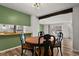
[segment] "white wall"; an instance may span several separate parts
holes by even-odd
[[[37,17],[33,16],[31,16],[31,24],[32,36],[38,36],[39,28],[39,21]]]
[[[59,24],[55,23],[57,24],[52,24],[51,23],[50,28],[49,30],[48,25],[44,25],[44,33],[47,34],[47,33],[54,34],[56,37],[56,33],[54,33],[56,31],[55,27],[57,26],[61,26],[62,28],[61,29],[63,33],[63,37],[67,39],[72,39],[72,33],[73,35],[72,30],[72,24],[70,23],[63,23],[65,24],[61,23],[63,24],[57,23]],[[50,30],[50,32],[47,31]],[[53,29],[53,32],[52,31]]]
[[[68,25],[69,27],[69,34],[71,39],[73,40],[73,32],[72,23]]]
[[[26,33],[31,33],[32,32],[31,27],[32,26],[23,26],[23,32]]]
[[[73,17],[72,21],[73,29],[73,48],[74,50],[78,50],[79,52],[79,5],[73,8]]]
[[[45,25],[45,28],[44,29],[45,29],[45,32],[48,32],[47,30],[48,30],[48,27],[46,27],[47,26],[47,24],[50,24],[53,25],[51,26],[50,29],[52,26],[54,26],[54,25],[61,25],[62,26],[63,34],[64,34],[64,38],[72,38],[72,13],[62,14],[62,15],[53,16],[53,17],[45,18],[45,19],[40,20],[39,22],[40,24],[44,24]],[[46,24],[46,25],[45,24]]]
[[[72,33],[73,35],[72,30],[72,24],[70,23],[66,24],[63,24],[62,27],[62,31],[64,35],[62,36],[65,38],[71,38],[72,40]]]
[[[44,33],[47,34],[48,34],[48,25],[44,25]]]
[[[62,24],[56,24],[58,23],[54,24],[51,24],[50,27],[50,34],[55,35],[53,36],[57,36],[57,32],[58,30],[62,30]]]

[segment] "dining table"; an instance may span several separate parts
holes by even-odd
[[[25,39],[25,41],[26,43],[31,45],[33,47],[34,51],[36,47],[39,47],[39,43],[38,45],[39,41],[39,36],[32,36]],[[46,40],[42,37],[40,40],[40,46],[43,46],[43,42]],[[53,41],[54,40],[52,36],[50,40],[51,41]],[[33,53],[33,55],[35,55],[35,50]],[[41,52],[40,51],[40,53],[41,53]]]

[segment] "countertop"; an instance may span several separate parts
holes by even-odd
[[[0,32],[0,35],[18,35],[22,33],[19,32],[15,32],[17,33],[13,32]],[[30,33],[23,33],[26,34],[32,34]]]

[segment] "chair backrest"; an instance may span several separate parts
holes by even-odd
[[[20,37],[21,45],[25,44],[25,40],[26,36],[23,32],[21,35],[20,33]]]
[[[40,39],[43,38],[46,40],[44,41],[50,41],[51,37],[53,37],[54,41],[53,39],[53,44],[55,44],[55,41],[56,39],[54,35],[47,34],[43,36],[41,36],[39,37],[38,44],[40,44]]]
[[[43,42],[44,48],[44,54],[45,56],[49,55],[49,47],[53,46],[55,43],[55,37],[53,35],[47,34],[43,36],[40,36],[39,38],[39,42],[42,37],[46,40]],[[50,40],[52,36],[54,38],[53,45],[52,42]],[[40,46],[40,41],[39,44]]]
[[[47,44],[45,45],[49,45],[50,47],[50,45],[54,46],[55,44],[55,36],[54,35],[46,34],[45,36],[44,34],[44,39],[46,40],[43,42]],[[49,40],[52,39],[51,36],[52,38],[53,36],[53,41]]]
[[[50,38],[51,40],[51,35],[49,34],[48,34],[44,35],[44,37],[45,41],[49,41]]]
[[[38,36],[43,36],[44,34],[43,30],[42,32],[41,30],[39,33],[38,31]]]
[[[64,33],[60,32],[58,33],[57,34],[57,40],[61,42],[63,38],[63,34]]]

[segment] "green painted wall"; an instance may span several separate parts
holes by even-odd
[[[44,31],[44,25],[40,24],[40,31]]]
[[[20,25],[30,26],[31,24],[31,20],[30,15],[29,15],[19,12],[15,10],[10,9],[6,7],[0,5],[0,24],[7,24]],[[16,46],[20,45],[19,35],[12,35],[8,36],[10,35],[5,36],[1,36],[0,34],[0,51],[14,47],[16,47]],[[29,35],[30,36],[32,34],[27,34],[27,37]]]
[[[30,15],[25,14],[14,10],[8,8],[0,5],[0,23],[3,24],[10,24],[19,25],[23,25],[30,26],[31,22],[31,20]]]

